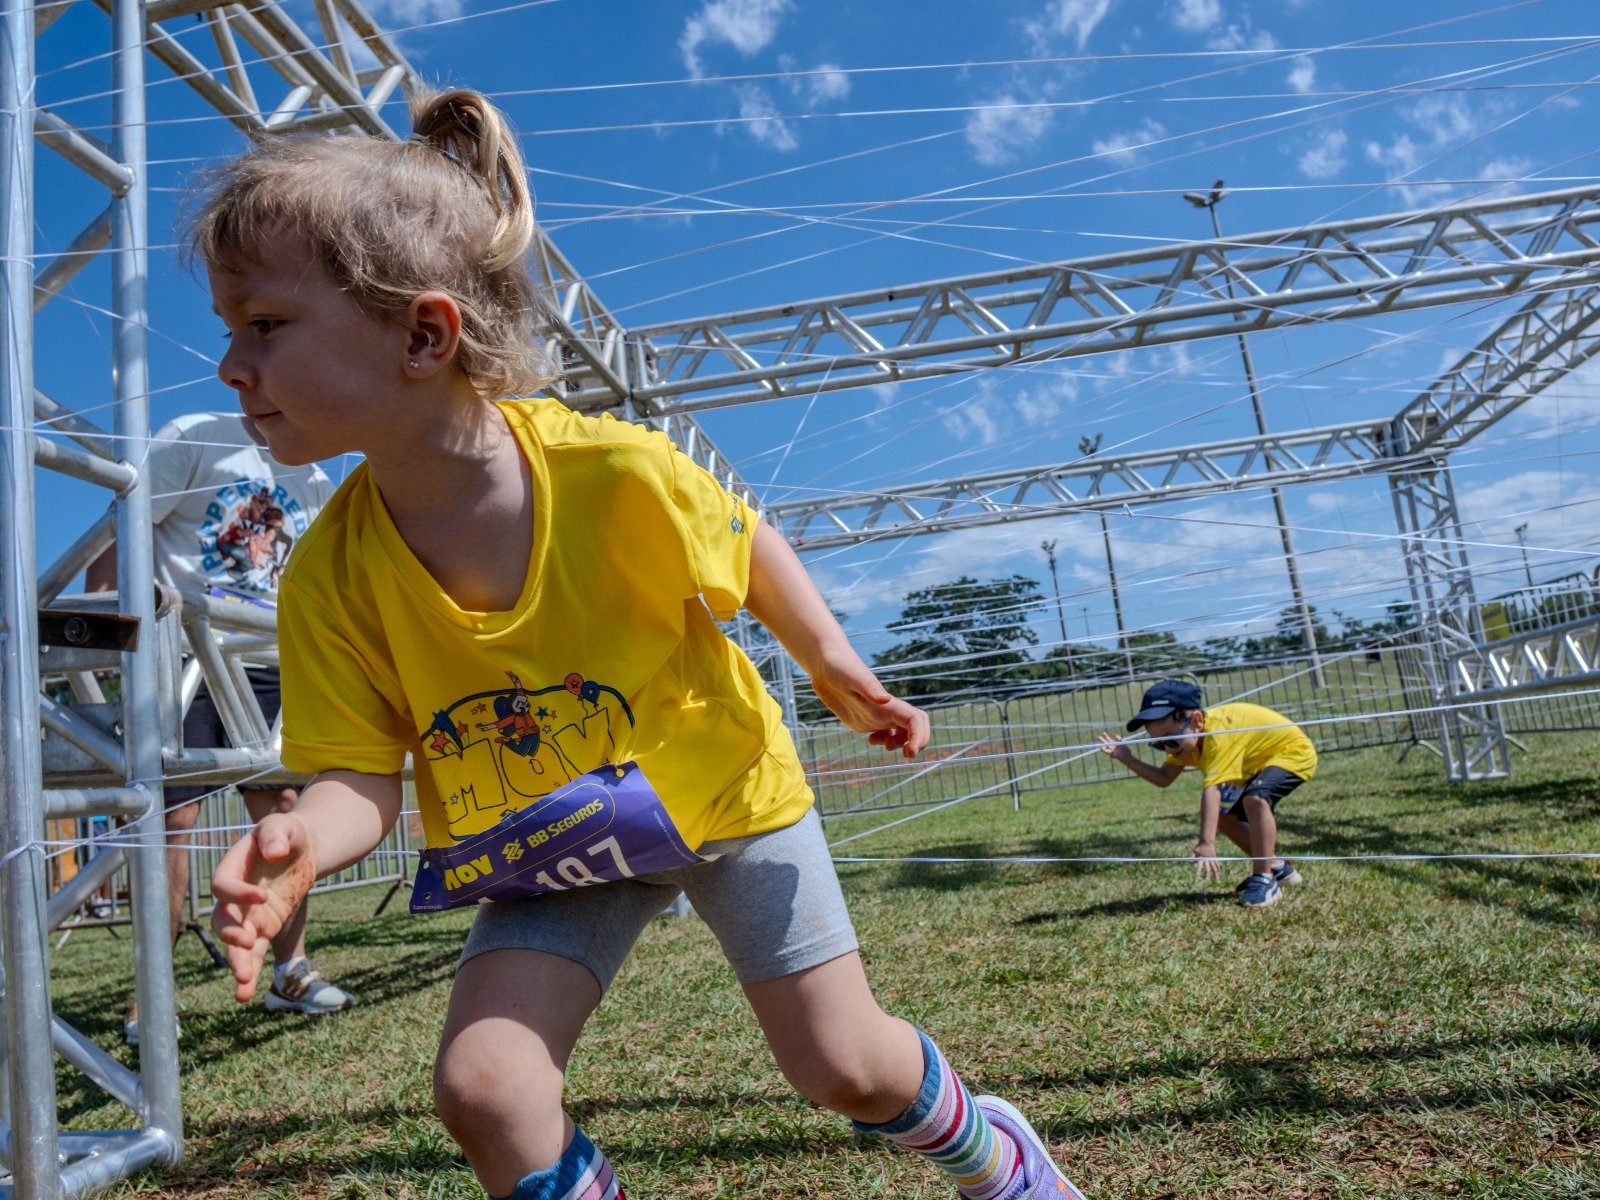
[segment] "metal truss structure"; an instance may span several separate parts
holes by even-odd
[[[312,130],[394,137],[386,107],[418,81],[411,65],[356,0],[312,0],[309,30],[276,0],[93,0],[108,17],[112,140],[106,142],[36,103],[32,48],[71,4],[0,0],[0,167],[6,319],[0,327],[0,402],[6,405],[0,471],[0,650],[0,963],[5,1004],[0,1036],[0,1199],[80,1196],[152,1164],[178,1161],[183,1141],[160,823],[162,777],[221,783],[275,767],[274,735],[240,678],[240,656],[270,654],[271,624],[233,608],[157,592],[151,570],[150,497],[137,469],[148,445],[146,65],[152,58],[252,139]],[[1590,187],[981,274],[631,329],[618,322],[580,274],[541,232],[532,255],[551,301],[551,351],[564,366],[567,403],[652,424],[751,504],[758,499],[693,418],[706,409],[846,388],[1518,295],[1531,297],[1519,313],[1394,419],[1303,430],[766,507],[766,515],[802,549],[1239,490],[1387,473],[1422,622],[1440,633],[1424,650],[1452,778],[1478,778],[1510,770],[1494,700],[1595,677],[1595,630],[1580,623],[1487,645],[1478,626],[1447,456],[1600,349],[1600,190]],[[125,861],[129,862],[142,1034],[136,1074],[52,1015],[45,935]],[[103,398],[67,405],[35,390],[31,318],[103,249],[111,252],[113,431],[80,416]],[[34,145],[56,152],[109,194],[106,205],[61,254],[33,272]],[[32,560],[35,464],[105,487],[114,509],[43,570]],[[46,821],[95,814],[124,815],[149,836],[100,854],[47,901],[41,851]],[[54,1056],[59,1054],[137,1115],[134,1129],[62,1134],[55,1119]],[[180,713],[204,677],[240,750],[184,751],[177,734]],[[119,554],[117,604],[60,594],[115,535]],[[123,704],[104,705],[92,672],[114,662],[123,671]],[[71,686],[71,702],[41,693],[42,663]],[[758,658],[776,650],[748,629],[738,635]],[[793,696],[778,653],[779,691]]]
[[[1600,618],[1590,616],[1489,643],[1471,658],[1459,660],[1457,686],[1463,694],[1485,702],[1497,702],[1560,687],[1600,685]]]
[[[798,548],[817,549],[1078,512],[1107,510],[1288,483],[1318,483],[1378,473],[1388,474],[1419,621],[1437,635],[1423,642],[1423,662],[1439,712],[1439,741],[1452,781],[1496,777],[1510,772],[1509,752],[1497,705],[1464,703],[1498,669],[1488,658],[1449,474],[1448,456],[1600,352],[1600,285],[1566,283],[1537,291],[1520,309],[1392,419],[1253,436],[1169,450],[1097,455],[1069,463],[769,505],[764,513]],[[1573,658],[1557,656],[1538,686],[1558,686]]]
[[[1594,188],[1582,188],[1319,225],[918,283],[637,328],[637,356],[650,369],[632,398],[658,412],[684,412],[839,389],[1324,322],[1362,318],[1426,307],[1498,299],[1515,293],[1599,280],[1600,213]],[[609,406],[611,389],[578,373],[567,401],[582,410]]]

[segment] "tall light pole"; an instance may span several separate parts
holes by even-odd
[[[1525,535],[1529,527],[1527,523],[1523,523],[1515,528],[1514,532],[1519,544],[1528,587],[1531,589],[1535,587],[1526,550]]]
[[[1118,643],[1123,655],[1126,672],[1130,681],[1136,679],[1131,648],[1127,637],[1108,525],[1105,514],[1102,510],[1098,515],[1101,528],[1110,586],[1118,634]],[[1091,457],[1097,453],[1104,434],[1097,434],[1092,437],[1081,437],[1079,445],[1080,453],[1085,457]]]
[[[1303,641],[1310,660],[1314,685],[1318,687],[1326,686],[1312,615],[1304,594],[1281,490],[1278,486],[1272,485],[1271,492],[1293,599],[1300,615]],[[1268,429],[1247,339],[1241,331],[1237,338],[1258,432],[1265,435]],[[1223,237],[1215,208],[1226,195],[1224,181],[1218,179],[1208,194],[1185,193],[1184,198],[1194,206],[1205,210],[1209,213],[1216,241],[1221,242]],[[1224,272],[1225,288],[1230,301],[1235,297],[1231,273]]]
[[[1058,539],[1041,541],[1041,548],[1046,555],[1051,575],[1061,634],[1063,652],[1069,676],[1072,674],[1071,669],[1072,654],[1070,646],[1059,584],[1055,551]]]

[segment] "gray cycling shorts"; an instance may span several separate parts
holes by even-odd
[[[815,808],[793,826],[745,838],[705,843],[698,852],[715,859],[650,875],[534,897],[480,904],[457,967],[481,953],[501,949],[533,949],[562,957],[586,967],[606,991],[644,927],[672,903],[680,889],[717,938],[738,979],[745,984],[766,981],[828,962],[859,947]]]

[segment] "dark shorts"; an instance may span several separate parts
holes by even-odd
[[[231,746],[230,740],[217,707],[203,682],[183,721],[183,743],[186,748],[217,748]],[[246,672],[265,719],[269,724],[275,720],[281,707],[280,674],[276,667],[247,668]],[[164,788],[166,802],[169,806],[189,802],[217,790],[215,786],[176,786]]]
[[[1222,785],[1222,815],[1232,815],[1242,823],[1248,823],[1242,804],[1243,797],[1248,794],[1261,796],[1274,811],[1278,802],[1305,782],[1304,778],[1283,768],[1266,767],[1245,783]]]

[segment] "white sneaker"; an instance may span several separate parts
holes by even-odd
[[[275,970],[272,984],[265,998],[265,1007],[270,1011],[287,1011],[315,1015],[331,1013],[349,1008],[356,1002],[353,996],[329,982],[307,957],[299,957]]]
[[[138,1047],[140,1043],[140,1027],[139,1018],[135,1010],[131,1010],[124,1018],[123,1029],[123,1039],[125,1044],[131,1047]],[[177,1024],[178,1035],[181,1040],[182,1034],[181,1019]]]

